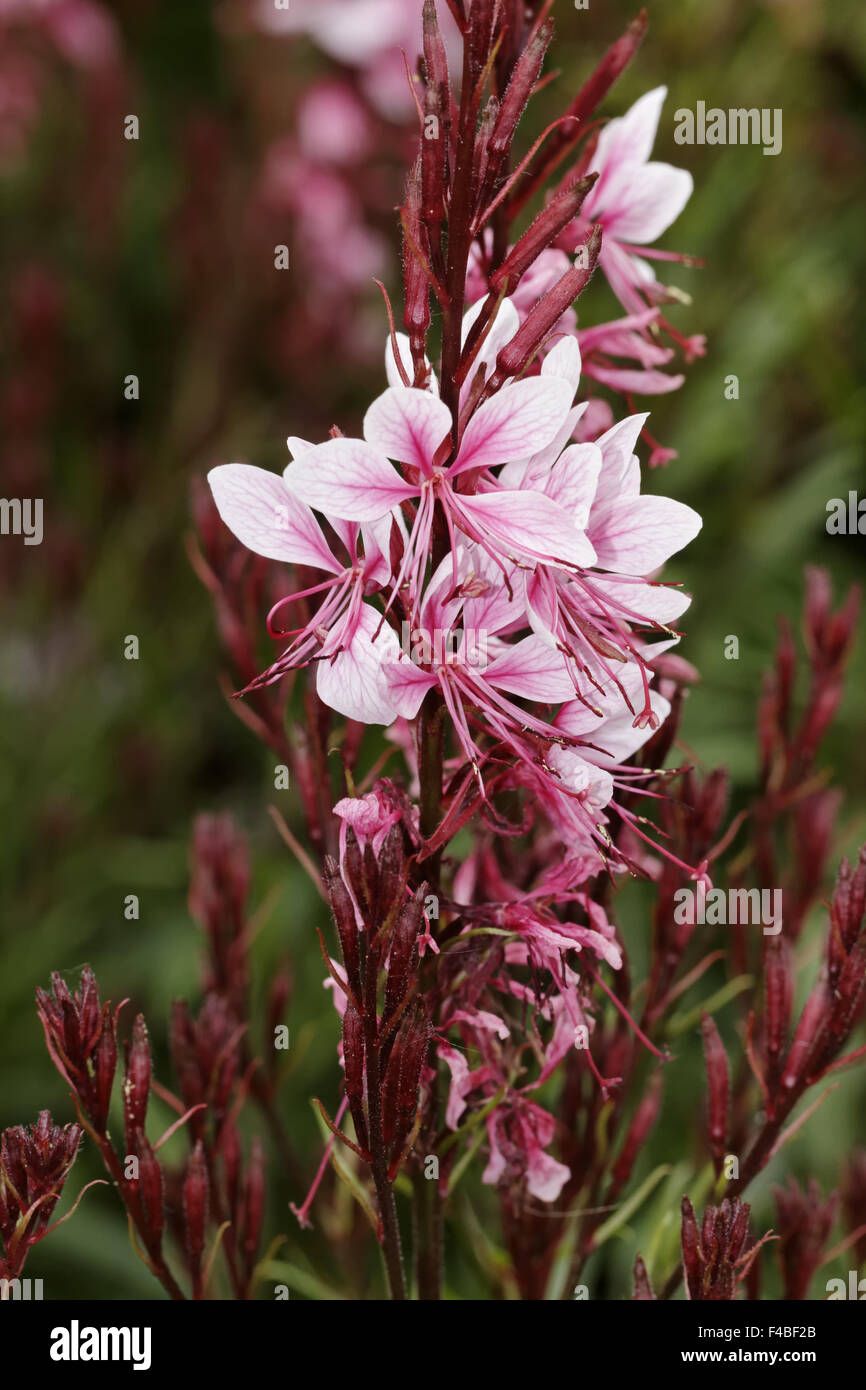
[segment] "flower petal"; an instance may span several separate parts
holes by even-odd
[[[384,675],[387,694],[398,714],[407,719],[414,719],[426,694],[437,682],[436,675],[423,670],[408,659],[390,661],[387,666]]]
[[[405,481],[383,455],[364,441],[340,437],[329,440],[297,458],[284,472],[285,485],[303,501],[325,514],[361,522],[375,521],[407,498],[417,495],[419,489]]]
[[[517,642],[490,664],[484,672],[484,678],[491,684],[518,696],[537,701],[552,702],[570,701],[574,699],[575,688],[562,653],[538,636],[533,634]]]
[[[367,724],[390,725],[396,717],[396,711],[387,694],[384,677],[384,663],[395,656],[399,648],[394,632],[382,622],[379,613],[368,605],[362,603],[357,624],[346,648],[333,658],[321,660],[317,665],[317,692],[323,702],[340,714]]]
[[[653,148],[663,104],[667,94],[667,87],[661,86],[643,95],[623,116],[609,121],[601,132],[590,170],[599,173],[599,179],[584,203],[582,211],[585,218],[594,220],[609,207],[608,185],[623,166],[639,167],[648,161]]]
[[[457,508],[484,535],[495,540],[502,551],[515,558],[529,558],[548,563],[584,567],[592,565],[595,560],[595,551],[587,536],[575,526],[568,514],[552,499],[542,494],[523,490],[500,489],[472,497],[463,495],[451,497]]]
[[[599,567],[619,573],[634,575],[647,575],[658,569],[667,559],[694,539],[701,529],[702,519],[691,507],[672,499],[653,496],[642,496],[624,501],[620,507],[610,507],[598,521],[592,516],[589,533],[597,553]]]
[[[452,418],[450,410],[439,398],[426,391],[401,386],[389,388],[370,407],[364,419],[364,436],[368,443],[387,457],[416,468],[426,477],[431,476],[433,455],[452,430]]]
[[[316,567],[334,573],[341,573],[343,568],[333,557],[318,524],[309,508],[289,492],[282,477],[251,465],[237,463],[216,466],[207,475],[219,516],[238,539],[249,549],[268,558]]]
[[[689,172],[661,162],[654,162],[638,168],[623,166],[611,180],[607,192],[612,208],[606,227],[607,235],[623,242],[638,246],[651,245],[680,215],[692,194],[694,180]]]
[[[569,412],[574,394],[569,382],[556,376],[545,377],[539,376],[518,382],[501,390],[477,410],[470,420],[463,437],[458,457],[450,472],[455,475],[469,468],[491,468],[514,459],[529,457],[545,448],[557,433]]]
[[[575,525],[582,531],[586,529],[602,466],[602,454],[597,445],[590,443],[572,444],[563,452],[550,472],[544,491],[568,513]]]

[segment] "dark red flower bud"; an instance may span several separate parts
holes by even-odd
[[[359,1144],[364,1149],[370,1148],[364,1104],[365,1040],[362,1020],[353,1005],[348,1000],[343,1018],[343,1053],[344,1057],[346,1093]]]
[[[807,1061],[818,1037],[827,1012],[830,997],[826,979],[826,973],[822,973],[807,1000],[796,1029],[786,1061],[781,1082],[783,1090],[791,1090],[802,1082]]]
[[[201,1261],[204,1250],[209,1213],[209,1184],[202,1142],[198,1140],[190,1157],[183,1189],[184,1233],[185,1250],[190,1264],[196,1297],[200,1297]]]
[[[802,1190],[793,1177],[789,1177],[787,1188],[775,1187],[773,1191],[778,1213],[776,1227],[779,1237],[777,1252],[782,1272],[785,1299],[801,1301],[808,1298],[809,1286],[816,1270],[821,1265],[826,1244],[837,1215],[840,1201],[839,1193],[833,1193],[824,1201],[819,1184],[815,1179],[810,1179],[806,1191]]]
[[[398,1030],[396,1040],[387,1064],[383,1086],[383,1136],[386,1147],[390,1149],[389,1181],[395,1176],[418,1109],[421,1072],[427,1055],[430,1037],[430,1027],[424,1008],[420,1004],[408,1011]]]
[[[793,977],[789,945],[782,935],[766,939],[764,967],[765,985],[766,1080],[769,1093],[774,1094],[778,1084],[788,1034],[793,996]]]
[[[655,1124],[660,1108],[663,1086],[662,1071],[656,1071],[652,1075],[631,1122],[620,1152],[612,1168],[612,1181],[607,1200],[611,1202],[629,1180],[635,1163]],[[616,1074],[616,1069],[606,1059],[605,1068],[607,1074]]]
[[[367,871],[367,864],[356,835],[351,825],[346,832],[345,850],[341,867],[347,887],[353,895],[367,922],[373,901]]]
[[[53,973],[51,995],[40,989],[36,990],[37,1008],[49,1053],[57,1069],[76,1093],[98,1132],[104,1135],[116,1058],[115,1024],[108,1005],[101,1009],[95,977],[88,966],[82,970],[80,987],[73,998],[59,973]]]
[[[735,1299],[737,1286],[746,1277],[751,1259],[759,1248],[749,1241],[749,1204],[726,1198],[719,1207],[710,1206],[706,1209],[699,1234],[693,1208],[687,1196],[682,1201],[682,1223],[681,1238],[687,1297],[692,1300],[713,1301],[727,1301]]]
[[[829,1015],[809,1058],[808,1073],[810,1081],[818,1080],[824,1069],[836,1056],[848,1038],[861,1014],[866,996],[866,932],[856,940],[844,964],[835,988],[831,993]]]
[[[421,160],[415,164],[409,176],[403,209],[404,229],[403,269],[404,275],[404,326],[409,337],[416,373],[424,366],[426,337],[430,324],[430,287],[427,239],[422,217],[422,181]]]
[[[729,1078],[726,1052],[714,1020],[705,1012],[702,1016],[702,1034],[708,1086],[708,1114],[707,1131],[709,1148],[714,1160],[716,1174],[720,1172],[725,1153],[728,1127]]]
[[[358,999],[361,994],[360,957],[358,934],[354,907],[336,862],[328,856],[325,860],[323,873],[330,906],[340,941],[341,951],[349,985]]]
[[[501,102],[495,124],[487,144],[488,167],[490,176],[497,178],[509,150],[518,124],[539,76],[546,52],[553,34],[553,22],[549,18],[535,33],[519,55]]]
[[[804,607],[804,620],[807,650],[813,669],[822,674],[840,666],[846,656],[855,632],[860,600],[859,588],[852,587],[843,606],[835,615],[832,611],[832,586],[828,570],[808,565],[806,569],[806,595]]]
[[[111,1013],[110,1005],[106,1003],[103,1008],[100,1037],[93,1055],[93,1075],[92,1098],[90,1108],[90,1117],[98,1134],[104,1135],[107,1125],[118,1053],[114,1019]]]
[[[423,47],[426,69],[427,83],[438,91],[442,100],[443,106],[446,110],[450,103],[450,84],[447,55],[445,46],[438,23],[438,17],[434,0],[424,0],[423,11]]]
[[[133,1151],[138,1160],[138,1193],[143,1203],[147,1224],[148,1233],[157,1248],[161,1241],[164,1228],[164,1181],[161,1166],[143,1130],[139,1128],[133,1136]]]
[[[133,1026],[132,1039],[128,1052],[125,1078],[123,1084],[124,1115],[127,1145],[130,1152],[134,1151],[133,1136],[136,1130],[144,1130],[151,1078],[151,1059],[147,1028],[143,1017],[140,1013],[136,1018]]]
[[[391,827],[384,842],[379,861],[379,890],[376,915],[380,929],[385,926],[389,918],[401,901],[406,874],[402,827],[396,825]]]
[[[432,240],[445,218],[446,129],[444,118],[442,93],[431,84],[426,89],[424,107],[424,126],[421,138],[421,173],[422,185],[421,216],[428,229],[428,235]]]
[[[518,210],[575,145],[582,135],[584,123],[603,99],[639,47],[648,26],[647,12],[643,9],[620,39],[613,44],[577,95],[566,113],[565,124],[555,131],[532,162],[527,178],[513,200],[514,212]]]
[[[263,1223],[265,1207],[265,1167],[263,1146],[260,1139],[255,1137],[252,1143],[251,1152],[244,1185],[243,1209],[241,1221],[242,1244],[246,1260],[247,1271],[250,1275],[254,1267]]]
[[[828,972],[831,988],[835,986],[847,956],[853,948],[863,926],[864,911],[866,911],[866,845],[860,849],[857,870],[852,874],[848,858],[843,858],[838,873],[834,894],[830,908],[831,928],[828,945]]]
[[[623,34],[607,51],[569,108],[569,115],[585,120],[599,105],[638,50],[648,28],[648,12],[642,9]]]
[[[598,176],[593,174],[578,181],[555,198],[546,206],[512,248],[501,265],[490,277],[490,288],[497,296],[507,285],[509,293],[513,293],[523,275],[566,226],[577,216],[588,193]]]
[[[635,1261],[634,1272],[634,1289],[632,1301],[649,1301],[654,1300],[654,1296],[644,1262],[640,1254],[638,1254]]]
[[[101,1012],[98,988],[93,971],[88,965],[82,969],[80,989],[75,998],[78,1018],[78,1033],[83,1054],[89,1057],[98,1038],[100,1030],[100,1016]]]
[[[42,1111],[32,1127],[14,1126],[0,1133],[0,1232],[5,1250],[5,1260],[0,1256],[0,1273],[7,1278],[16,1278],[23,1267],[29,1249],[39,1241],[46,1232],[79,1148],[82,1132],[79,1125],[55,1126],[49,1111]],[[22,1231],[19,1220],[35,1203],[40,1203]],[[10,1244],[14,1240],[14,1252]]]
[[[684,1276],[688,1298],[693,1298],[697,1295],[692,1290],[700,1289],[703,1270],[703,1263],[700,1250],[700,1240],[693,1208],[688,1196],[683,1196],[681,1205],[682,1215],[681,1240]]]
[[[542,345],[560,318],[587,285],[595,268],[601,246],[602,233],[599,226],[592,229],[584,246],[585,255],[580,258],[585,263],[574,266],[565,273],[554,287],[545,294],[529,313],[518,331],[497,357],[496,367],[486,394],[490,395],[501,387],[506,380],[523,372],[530,360]]]
[[[400,913],[391,939],[382,1023],[384,1028],[394,1016],[405,997],[417,957],[417,941],[422,929],[424,900],[427,893],[427,885],[423,884],[417,889],[412,899],[406,902]]]

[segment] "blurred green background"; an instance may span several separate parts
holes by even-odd
[[[250,838],[255,868],[254,903],[276,886],[280,895],[255,948],[257,993],[287,948],[293,958],[292,1071],[282,1101],[290,1134],[309,1162],[318,1137],[308,1097],[337,1095],[336,1025],[313,929],[325,925],[314,893],[279,842],[265,809],[273,799],[273,759],[232,716],[216,684],[222,663],[207,599],[185,554],[190,478],[231,457],[281,467],[286,434],[315,435],[337,419],[348,434],[381,382],[379,353],[333,375],[308,361],[273,273],[257,280],[248,260],[275,240],[248,225],[254,177],[269,142],[287,132],[302,84],[329,65],[312,47],[237,33],[211,4],[121,0],[113,7],[124,55],[116,90],[87,92],[67,62],[55,61],[25,151],[0,170],[0,279],[11,307],[28,294],[29,329],[14,306],[0,321],[3,495],[44,496],[46,537],[41,548],[0,537],[0,880],[2,887],[0,1126],[31,1121],[42,1106],[67,1121],[71,1104],[45,1053],[32,993],[57,968],[71,981],[84,961],[93,964],[106,998],[129,996],[149,1020],[157,1070],[170,1079],[165,1025],[172,996],[198,997],[198,935],[186,912],[188,836],[196,812],[231,809]],[[866,487],[864,335],[866,111],[866,12],[860,0],[651,0],[649,38],[603,108],[613,116],[660,82],[670,88],[654,156],[691,169],[696,194],[661,246],[704,257],[706,269],[671,268],[669,279],[694,297],[672,315],[684,333],[707,333],[708,349],[679,392],[652,403],[652,432],[680,456],[645,484],[691,503],[706,519],[701,537],[670,569],[695,594],[681,650],[702,672],[687,708],[683,738],[703,766],[726,764],[741,796],[755,775],[754,713],[760,675],[770,659],[779,612],[797,621],[806,561],[829,567],[838,594],[863,575],[864,537],[827,535],[826,501]],[[131,1252],[119,1206],[103,1187],[29,1263],[52,1297],[152,1297],[158,1292]],[[635,11],[621,0],[594,0],[585,12],[559,0],[558,80],[529,118],[533,130],[578,85]],[[861,643],[824,759],[847,794],[840,853],[864,838],[866,647]],[[676,147],[672,112],[696,104],[783,108],[784,151],[770,159],[757,147]],[[814,1124],[798,1137],[787,1163],[832,1185],[843,1153],[866,1138],[864,1080],[850,1075]],[[696,1033],[680,1061],[680,1081],[644,1163],[688,1161],[703,1076]],[[605,1265],[593,1296],[627,1296],[632,1253],[677,1206],[685,1175],[676,1176]],[[400,187],[399,136],[378,165],[375,217],[388,230]],[[287,1257],[304,1264],[304,1243],[285,1204],[303,1195],[278,1186],[268,1226],[288,1232]],[[177,256],[191,197],[211,234],[185,263]],[[483,1296],[484,1284],[469,1258],[457,1261],[452,1289],[461,1297]],[[639,954],[643,908],[639,893],[624,907],[624,927]],[[119,122],[127,111],[140,115],[141,140],[123,146]],[[596,322],[612,308],[599,284],[588,312]],[[135,892],[142,902],[139,922],[124,920],[123,898]],[[771,1169],[756,1186],[764,1230]],[[123,399],[126,374],[140,376],[140,400]],[[140,660],[123,660],[126,635],[139,636]],[[725,637],[739,636],[740,660],[724,660]],[[739,376],[739,401],[724,399],[727,375]],[[374,298],[359,308],[383,335]],[[87,1154],[71,1182],[99,1172]],[[291,793],[281,793],[286,818],[297,823]]]

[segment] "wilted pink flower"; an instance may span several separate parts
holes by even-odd
[[[545,1151],[554,1139],[556,1125],[553,1117],[534,1103],[522,1097],[516,1097],[513,1102],[499,1106],[486,1120],[491,1157],[481,1179],[490,1184],[524,1181],[528,1192],[538,1200],[546,1203],[555,1202],[571,1175],[569,1169]]]

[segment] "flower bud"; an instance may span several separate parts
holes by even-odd
[[[134,1021],[131,1045],[128,1051],[125,1079],[123,1085],[124,1116],[127,1145],[130,1152],[134,1151],[133,1136],[137,1130],[144,1130],[151,1078],[151,1058],[147,1030],[144,1018],[140,1013]]]
[[[342,956],[349,984],[357,999],[361,994],[360,961],[358,931],[353,904],[335,861],[328,856],[324,865],[324,877],[330,905],[340,941]]]
[[[359,1144],[364,1149],[370,1148],[364,1107],[365,1041],[362,1021],[352,1003],[348,1000],[343,1018],[343,1053],[345,1069],[346,1093]]]
[[[486,394],[490,395],[512,377],[520,375],[564,313],[587,285],[595,268],[601,246],[601,228],[597,226],[592,229],[585,244],[587,265],[572,266],[532,309],[513,338],[500,352]]]
[[[183,1189],[184,1237],[185,1248],[193,1275],[194,1285],[198,1288],[200,1281],[200,1271],[205,1242],[209,1211],[209,1185],[202,1141],[198,1140],[190,1157]]]
[[[708,1085],[708,1117],[707,1132],[710,1151],[714,1159],[717,1175],[721,1170],[727,1138],[728,1120],[729,1086],[728,1063],[724,1047],[715,1022],[711,1016],[706,1013],[702,1014],[702,1034]]]

